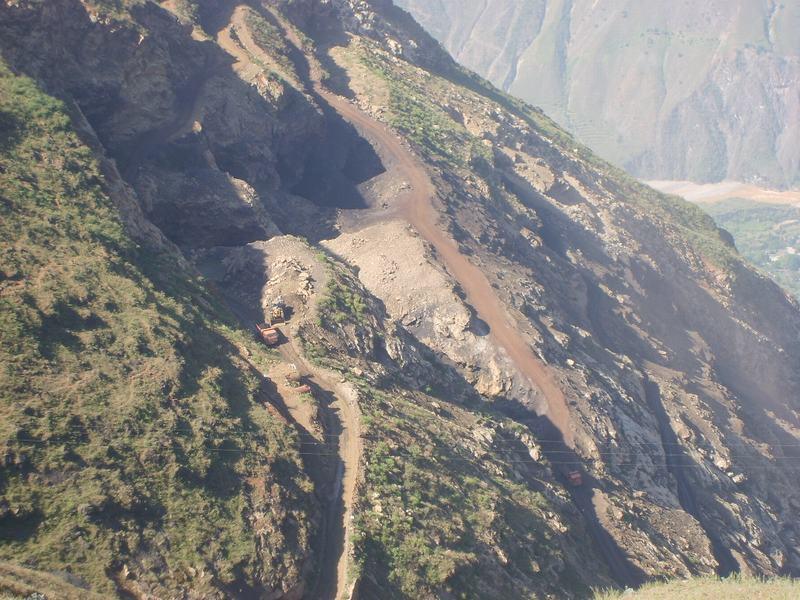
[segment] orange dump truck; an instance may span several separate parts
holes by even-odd
[[[276,346],[280,341],[280,332],[278,328],[265,325],[257,325],[258,332],[261,338],[267,346]]]

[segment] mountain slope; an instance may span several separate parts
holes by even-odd
[[[634,593],[628,592],[624,593],[614,592],[606,594],[601,593],[595,596],[596,600],[610,600],[622,597],[626,597],[643,600],[670,600],[680,598],[685,598],[690,600],[710,598],[726,598],[732,600],[748,600],[754,598],[774,600],[788,600],[797,596],[798,592],[796,581],[786,579],[767,582],[745,577],[733,577],[723,580],[708,578],[701,578],[678,582],[650,584]]]
[[[44,512],[26,531],[10,505],[11,527],[3,529],[1,556],[44,571],[61,571],[71,561],[82,583],[103,592],[208,597],[587,597],[591,588],[633,585],[650,578],[730,572],[797,573],[799,308],[775,285],[751,271],[727,239],[698,208],[646,189],[578,144],[545,116],[461,69],[404,13],[387,2],[9,1],[0,8],[0,51],[15,71],[64,99],[65,106],[37,92],[24,77],[26,96],[43,98],[71,142],[51,147],[84,147],[91,195],[68,185],[72,168],[42,171],[67,181],[45,194],[49,213],[25,219],[26,204],[7,202],[9,240],[52,221],[60,226],[30,242],[33,253],[47,255],[47,237],[90,244],[64,256],[88,261],[99,243],[83,230],[99,220],[121,247],[90,269],[126,273],[132,280],[109,286],[125,310],[141,292],[153,288],[144,333],[166,319],[195,315],[133,346],[133,359],[172,360],[188,372],[171,389],[189,385],[181,427],[210,423],[204,430],[214,443],[197,453],[228,449],[249,450],[232,468],[203,471],[210,483],[248,482],[265,468],[275,480],[264,510],[233,512],[227,504],[242,501],[201,486],[194,486],[186,504],[165,504],[164,523],[204,521],[208,513],[225,515],[214,523],[229,532],[210,543],[169,529],[165,543],[143,556],[188,566],[183,572],[145,561],[137,546],[114,547],[120,566],[39,541],[61,527],[81,527],[73,512]],[[83,306],[68,277],[35,280],[32,265],[17,276],[25,287],[50,280],[70,311],[48,322],[53,335],[90,343],[91,333],[75,330],[72,313],[119,328],[111,306]],[[277,355],[258,350],[240,330],[264,319],[265,311],[280,296],[291,308]],[[126,409],[154,411],[157,425],[171,423],[169,389],[120,404],[98,405],[96,418],[126,418]],[[3,400],[14,428],[35,417],[59,425],[75,404],[60,395],[28,416],[22,408],[25,396]],[[15,147],[2,150],[9,181],[27,185],[45,153],[38,147],[18,160]],[[78,476],[92,465],[76,463],[74,479],[51,481],[46,463],[32,465],[29,479],[84,495]],[[191,368],[198,354],[233,378],[254,379],[237,387],[208,381]],[[132,389],[124,374],[105,366],[97,396],[114,398],[116,388]],[[131,536],[137,524],[126,519],[90,530],[99,538]],[[111,473],[140,473],[148,481],[171,472],[116,462],[107,465]],[[167,496],[183,493],[183,481],[168,481],[143,488]],[[49,366],[62,378],[84,372],[75,360]],[[98,345],[100,360],[115,351],[121,332]],[[192,455],[169,457],[179,473],[193,469]],[[29,330],[19,330],[20,345],[38,339]],[[3,117],[3,128],[17,132],[17,118]],[[25,490],[10,465],[2,475]],[[569,485],[569,472],[582,473],[583,485]],[[121,446],[136,435],[115,430]],[[14,431],[5,432],[8,447],[17,448]],[[36,383],[35,373],[22,372],[25,385]],[[148,496],[136,487],[131,502]]]
[[[4,556],[45,572],[36,576],[11,568],[9,578],[17,583],[3,582],[3,590],[28,590],[27,580],[46,582],[63,577],[82,587],[90,587],[105,594],[186,594],[190,596],[209,597],[227,595],[261,595],[268,581],[275,593],[298,594],[305,587],[326,596],[347,588],[348,581],[337,581],[334,587],[318,589],[316,581],[324,580],[317,565],[340,562],[338,555],[328,556],[319,554],[330,549],[324,539],[328,533],[336,535],[335,517],[316,518],[309,483],[313,481],[315,500],[333,511],[340,497],[324,471],[337,465],[327,458],[337,451],[339,426],[329,414],[325,399],[330,390],[314,388],[314,397],[302,399],[298,407],[295,393],[283,383],[283,372],[292,365],[277,361],[274,355],[264,356],[247,337],[226,328],[222,331],[234,340],[235,366],[225,367],[227,343],[206,338],[206,327],[217,327],[216,320],[227,321],[218,296],[209,295],[194,279],[190,269],[175,252],[174,247],[128,201],[140,202],[146,213],[149,207],[135,189],[125,187],[118,179],[115,166],[103,156],[103,150],[116,150],[112,135],[101,133],[106,141],[101,143],[94,135],[95,131],[103,132],[102,121],[94,114],[96,128],[83,120],[81,110],[76,106],[70,119],[63,106],[36,90],[30,81],[9,75],[3,82],[3,90],[9,94],[11,107],[18,96],[45,104],[57,119],[58,133],[67,141],[55,144],[50,129],[33,129],[39,135],[23,139],[24,143],[39,144],[28,154],[17,156],[17,146],[11,146],[4,158],[17,161],[7,172],[9,185],[31,180],[25,169],[36,168],[46,174],[51,170],[38,163],[46,139],[57,164],[68,163],[67,175],[74,171],[90,178],[87,190],[73,187],[64,190],[54,183],[41,190],[45,198],[64,198],[77,203],[74,210],[110,228],[136,251],[108,256],[84,269],[84,274],[101,280],[110,275],[103,269],[137,271],[144,268],[159,284],[177,288],[180,293],[186,285],[193,293],[188,297],[178,294],[176,307],[156,305],[141,318],[156,327],[163,315],[172,316],[171,311],[193,310],[202,312],[207,305],[210,312],[190,321],[181,321],[174,332],[183,336],[182,344],[170,352],[171,332],[156,330],[157,349],[139,345],[133,349],[132,360],[142,360],[136,352],[142,352],[153,360],[174,359],[192,366],[196,352],[210,353],[212,365],[218,362],[233,373],[222,373],[220,385],[202,380],[204,394],[210,394],[211,406],[205,403],[205,396],[183,399],[177,386],[169,396],[155,392],[154,400],[188,403],[187,413],[180,416],[179,430],[174,432],[167,426],[175,419],[149,404],[147,389],[140,389],[123,374],[108,368],[95,385],[98,397],[114,396],[115,386],[122,385],[127,392],[124,405],[97,406],[95,419],[103,422],[110,414],[126,422],[125,406],[139,414],[136,431],[118,431],[112,427],[96,432],[87,426],[86,439],[64,441],[45,430],[43,442],[78,453],[106,445],[106,438],[95,439],[95,434],[119,438],[122,448],[113,447],[113,461],[103,465],[109,475],[118,474],[123,481],[104,481],[102,477],[95,476],[112,502],[122,492],[138,520],[116,514],[125,507],[114,511],[115,521],[104,521],[106,501],[102,495],[87,499],[85,511],[95,520],[89,530],[70,510],[54,513],[54,508],[72,495],[79,504],[91,492],[79,484],[79,477],[92,475],[91,463],[81,459],[71,469],[58,462],[43,464],[37,459],[23,465],[23,475],[17,474],[13,463],[6,464],[4,498],[11,502],[5,508],[2,541]],[[465,531],[480,533],[480,537],[471,542],[477,548],[491,549],[489,554],[474,553],[468,562],[461,562],[469,556],[463,545],[463,534],[455,534],[451,541],[463,548],[459,552],[409,543],[402,562],[391,569],[396,573],[408,573],[401,579],[393,579],[385,589],[399,592],[402,586],[416,585],[428,590],[442,585],[455,567],[464,568],[478,561],[484,566],[484,575],[499,568],[494,549],[507,555],[511,550],[500,550],[511,544],[518,550],[523,542],[543,550],[535,569],[550,567],[556,569],[546,581],[539,577],[519,578],[503,583],[503,589],[531,590],[538,589],[586,590],[590,585],[608,583],[598,559],[577,542],[585,536],[575,516],[569,514],[557,520],[550,519],[545,515],[560,513],[567,507],[562,493],[549,486],[546,496],[529,493],[520,487],[516,499],[502,501],[502,518],[472,524],[481,515],[482,505],[473,503],[463,490],[469,475],[482,485],[491,477],[501,489],[516,485],[496,466],[490,471],[475,455],[453,455],[454,470],[451,481],[446,484],[459,501],[457,512],[461,518],[471,518]],[[371,374],[367,381],[375,381],[374,371],[387,375],[401,376],[397,366],[366,363],[361,339],[341,335],[341,327],[349,319],[339,306],[338,293],[353,299],[359,292],[352,279],[345,279],[331,289],[331,301],[327,300],[323,275],[317,275],[314,280],[321,288],[312,296],[311,305],[333,306],[330,323],[325,316],[330,309],[309,310],[306,315],[296,315],[286,333],[307,343],[309,356],[316,357],[310,346],[326,338],[341,350],[340,369],[368,368]],[[213,254],[243,251],[249,256],[250,246],[231,248],[199,247],[205,238],[188,238],[185,230],[180,233],[165,226],[177,241],[192,239],[194,248],[186,250],[201,268],[209,267],[212,277],[223,275],[217,292],[240,319],[249,326],[257,317],[260,301],[258,297],[243,305],[242,298],[250,299],[253,277],[257,280],[265,274],[265,264],[260,259],[251,264],[244,259],[218,261]],[[182,451],[169,459],[179,475],[185,474],[196,485],[193,468],[205,469],[198,475],[214,489],[192,487],[192,493],[187,495],[180,480],[152,481],[159,470],[146,461],[129,465],[124,444],[137,444],[137,434],[159,436],[159,427],[168,428],[167,433],[210,436],[208,449],[200,438],[197,451],[201,457],[207,452],[214,460],[207,466],[195,467],[193,455]],[[89,43],[96,43],[91,34],[110,33],[111,44],[136,44],[136,36],[126,36],[125,28],[135,22],[135,4],[132,13],[83,13],[74,2],[59,5],[33,3],[12,16],[11,23],[31,23],[12,18],[34,14],[24,12],[44,10],[36,16],[63,26],[53,30],[72,36],[89,28]],[[156,178],[197,177],[197,162],[190,169],[183,160],[176,163],[162,161],[164,153],[176,154],[176,149],[167,147],[172,133],[149,132],[145,126],[137,144],[147,144],[149,152],[154,151],[162,172]],[[85,301],[67,294],[70,289],[68,278],[60,277],[49,282],[58,293],[65,293],[64,310],[77,310],[88,320],[110,319],[103,308],[107,287],[96,285]],[[226,486],[241,485],[243,492],[260,498],[261,477],[269,496],[268,508],[252,501],[252,509],[241,512],[241,524],[225,505],[219,512],[214,507],[221,488],[225,489],[225,500],[234,504],[240,500]],[[30,438],[18,439],[13,428],[26,424],[26,403],[20,397],[4,397],[4,408],[8,411],[6,444],[12,452]],[[147,279],[135,279],[133,286],[115,279],[109,286],[119,296],[109,309],[127,317],[129,301],[149,289]],[[366,394],[415,394],[412,403],[422,404],[434,402],[427,394],[409,388],[408,379],[402,378],[395,383],[390,379],[379,386],[367,385],[359,396],[366,402]],[[53,396],[47,405],[36,410],[38,418],[68,427],[72,421],[64,421],[62,412],[71,410],[84,419],[83,408],[74,408],[71,397]],[[382,334],[394,344],[393,354],[409,355],[403,360],[408,368],[424,372],[437,363],[435,358],[413,359],[414,351],[394,335]],[[125,177],[157,167],[122,144],[119,163]],[[34,221],[22,219],[25,211],[22,205],[9,204],[8,241],[16,238],[10,231],[35,232]],[[58,536],[49,532],[64,528],[81,538],[91,536],[86,555],[65,547]],[[185,221],[183,227],[204,235],[215,228],[228,226],[230,222],[219,222],[219,213],[210,213],[203,220]],[[153,515],[153,526],[147,519],[150,511],[137,509],[153,496],[159,499],[161,494],[175,494],[178,498]],[[267,260],[302,262],[304,254],[298,245],[291,245],[285,257],[273,246]],[[49,321],[49,332],[56,337],[69,337],[73,326],[69,320],[59,316]],[[57,204],[46,218],[57,226],[56,233],[61,233],[61,220],[75,219],[67,207]],[[51,365],[56,375],[64,378],[79,377],[82,373],[80,366],[67,362]],[[433,528],[434,519],[447,523],[447,514],[432,513],[427,517],[420,516],[414,528],[425,534]],[[35,278],[32,266],[26,265],[17,271],[8,270],[9,275],[26,284]],[[87,365],[98,363],[106,368],[107,360],[88,354],[81,345],[73,349]],[[19,120],[36,123],[31,114],[23,114],[15,121],[4,112],[4,127],[16,132]],[[227,423],[225,407],[217,402],[223,399],[234,403],[238,419]],[[98,147],[99,159],[77,139],[73,127]],[[445,449],[450,443],[438,440],[450,430],[445,422],[430,434]],[[511,533],[504,530],[511,517],[522,512],[529,515],[527,520],[514,526]],[[430,478],[439,468],[435,463],[416,467],[420,477]],[[246,395],[241,395],[234,384],[238,367],[247,383]],[[299,313],[303,300],[292,293],[296,279],[290,278],[288,296]],[[193,379],[200,376],[191,371],[180,376],[190,390],[201,384]],[[578,565],[587,563],[597,565],[589,576],[574,576]],[[63,489],[57,505],[42,505],[41,498]],[[73,164],[61,159],[61,153],[67,154],[74,146],[82,160]],[[438,578],[417,570],[420,563],[428,563],[442,573]],[[172,123],[168,123],[168,132],[180,131],[179,122],[187,117],[179,109]],[[227,85],[226,101],[240,100],[241,89]],[[32,373],[13,371],[13,375],[23,384],[32,385]],[[115,349],[93,341],[100,356],[114,356]],[[218,157],[224,157],[224,151],[217,150],[206,164],[209,170],[216,171]],[[562,531],[576,529],[565,541],[553,541],[553,531]],[[111,322],[108,342],[122,337],[117,322]],[[152,528],[165,518],[176,524],[156,534]],[[81,257],[91,257],[97,251],[91,245],[74,250]],[[315,325],[313,331],[305,332],[306,324],[316,324],[318,319],[334,331],[329,333]],[[167,13],[155,13],[158,24],[171,26]],[[36,341],[35,333],[25,331],[19,335],[22,341]],[[380,318],[379,309],[370,306],[370,323]],[[227,477],[213,465],[223,456]],[[156,371],[145,379],[160,390]],[[408,416],[409,427],[418,428],[419,415]],[[360,545],[352,549],[356,566],[363,551]],[[189,139],[178,137],[177,145],[194,143],[189,126]],[[48,246],[31,243],[33,250],[47,254]],[[271,285],[275,285],[277,264],[269,268]],[[33,361],[29,355],[18,356],[20,365],[28,365]],[[115,192],[116,206],[111,205],[104,189]],[[500,493],[489,489],[484,496],[491,502]],[[380,422],[387,418],[386,408],[375,411]],[[61,38],[49,47],[54,49],[68,47]],[[16,312],[10,307],[4,307],[3,316],[13,318]],[[65,80],[49,79],[53,88],[60,89]],[[124,483],[129,476],[140,484],[129,488]],[[291,434],[282,420],[287,418],[297,433]],[[138,534],[142,541],[135,545],[126,538]],[[396,465],[400,468],[410,460],[399,456]],[[102,553],[94,550],[105,542],[110,548]],[[165,119],[158,110],[144,116]],[[283,444],[273,440],[279,432],[286,437]],[[274,486],[269,467],[274,462],[276,466]],[[218,198],[221,211],[226,209],[226,197]],[[368,441],[372,445],[388,437],[376,436]],[[254,536],[256,548],[247,548],[248,539]],[[392,434],[402,440],[403,431],[391,429]],[[296,367],[305,358],[289,357]],[[90,25],[89,14],[93,14],[99,25]],[[97,201],[100,205],[84,201],[84,194]],[[260,23],[257,13],[252,13],[250,22]],[[307,475],[297,471],[299,458]],[[69,252],[63,252],[64,260],[74,261]],[[306,415],[309,402],[313,406],[311,418]],[[129,236],[135,237],[143,246],[139,249]],[[240,553],[235,552],[228,542],[235,542]],[[149,410],[156,413],[143,417],[140,412]],[[72,475],[62,481],[61,470]],[[207,531],[213,531],[213,538],[203,538]],[[27,518],[32,511],[37,518],[29,522]],[[253,573],[250,569],[251,564],[261,565]],[[422,385],[423,379],[415,378],[415,386]],[[453,523],[454,532],[465,526]],[[49,232],[52,240],[61,240],[59,236]],[[311,266],[317,259],[309,251]],[[241,526],[233,538],[225,537]],[[210,138],[214,133],[210,127],[205,130]],[[36,486],[24,489],[23,481]],[[100,160],[102,171],[95,166],[95,160]],[[243,460],[230,460],[231,456],[242,456]],[[324,209],[320,208],[319,215],[324,222]],[[549,541],[536,539],[544,533]],[[505,457],[501,451],[496,459],[502,461]],[[380,484],[373,482],[372,489],[380,489]],[[82,106],[91,114],[92,105]],[[24,36],[36,44],[35,36]],[[303,512],[303,501],[311,505]],[[264,144],[260,150],[269,150],[270,145]],[[385,572],[386,564],[380,562],[380,569]],[[65,244],[71,243],[71,236],[66,236]],[[253,71],[244,71],[244,76],[251,76]],[[298,481],[287,479],[294,473]],[[124,543],[114,541],[124,535]],[[562,580],[561,571],[570,579]],[[217,24],[212,18],[210,30]],[[207,201],[202,197],[195,200],[202,203]],[[366,381],[355,379],[363,387]],[[93,507],[99,504],[96,517]],[[14,52],[24,46],[16,44]],[[151,446],[142,441],[145,450]],[[72,573],[63,576],[65,568]],[[205,522],[213,529],[205,530]],[[314,563],[308,560],[313,552]],[[28,494],[35,495],[29,502]]]
[[[273,360],[231,324],[231,320],[168,249],[141,248],[130,239],[106,190],[104,174],[93,153],[75,134],[65,106],[40,92],[31,81],[1,67],[0,108],[5,136],[0,171],[4,249],[2,267],[2,436],[4,449],[2,488],[2,557],[54,570],[69,570],[74,577],[104,594],[128,588],[127,575],[135,572],[135,588],[162,595],[189,576],[197,594],[212,595],[230,585],[252,585],[285,591],[298,584],[308,549],[309,521],[314,508],[297,443],[289,429],[266,410],[259,398],[259,375],[253,365]],[[266,509],[277,502],[284,508],[279,513]]]
[[[584,452],[635,481],[648,450],[659,445],[668,474],[675,479],[675,504],[694,517],[706,540],[708,561],[724,572],[743,559],[765,565],[755,552],[732,546],[718,519],[728,522],[729,493],[739,497],[724,479],[708,478],[708,462],[722,464],[734,486],[759,472],[771,474],[765,493],[771,496],[779,478],[790,473],[793,434],[777,443],[789,430],[773,429],[778,461],[760,464],[749,437],[772,420],[762,410],[779,406],[790,431],[796,426],[796,405],[783,403],[797,382],[782,354],[797,352],[797,330],[784,336],[778,329],[789,323],[797,327],[796,306],[774,286],[769,293],[737,258],[709,220],[698,209],[653,193],[585,154],[536,113],[516,106],[435,56],[415,58],[424,43],[402,15],[382,6],[382,14],[392,16],[375,28],[369,11],[357,17],[358,31],[380,41],[383,51],[355,39],[346,50],[334,50],[334,58],[361,106],[389,121],[413,141],[439,178],[439,191],[452,233],[473,260],[478,262],[509,306],[525,312],[531,337],[569,397],[578,448],[583,427],[589,427],[595,448]],[[428,342],[462,364],[488,364],[456,345],[459,338],[467,342],[480,327],[479,312],[466,330],[430,331],[424,306],[412,288],[398,298],[396,288],[386,289],[384,271],[371,288]],[[650,545],[634,531],[604,518],[617,502],[630,508],[634,488],[615,500],[604,485],[591,505],[602,506],[601,521],[629,554],[665,551],[663,542]],[[525,400],[525,380],[501,377],[486,387],[475,377],[480,389],[520,419],[527,403],[546,411],[540,392]],[[366,228],[352,234],[351,246],[365,248],[345,254],[364,275],[372,268]],[[672,521],[654,485],[642,507],[651,525]],[[761,345],[756,354],[739,344],[758,330],[768,339],[782,339],[783,353]],[[770,356],[759,368],[780,369],[782,374],[764,378],[745,366],[764,350]],[[405,64],[397,55],[443,68],[444,80]],[[644,413],[651,414],[650,433],[638,439],[623,422],[641,422]],[[402,253],[381,246],[382,261],[407,266]],[[766,301],[784,316],[773,323],[757,315]],[[629,367],[613,366],[608,352],[628,355]],[[598,400],[606,395],[613,409],[600,419]],[[643,251],[656,266],[654,273],[635,256]],[[781,559],[795,560],[790,541]],[[735,472],[738,467],[755,469],[745,477]],[[624,397],[635,399],[628,417]],[[593,378],[606,369],[606,385]],[[550,441],[554,433],[546,428],[539,435]],[[789,387],[769,391],[765,382]],[[339,253],[351,236],[342,236]],[[593,365],[574,372],[574,364]],[[601,478],[614,477],[604,467]],[[695,549],[693,563],[703,554]],[[465,83],[479,94],[468,94]]]
[[[798,137],[800,50],[795,32],[800,23],[800,5],[796,2],[748,1],[646,5],[625,0],[488,0],[481,2],[399,0],[457,59],[511,93],[544,108],[546,112],[601,155],[642,178],[708,182],[730,179],[774,187],[798,186]]]

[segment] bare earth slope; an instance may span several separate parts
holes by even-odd
[[[786,353],[797,353],[797,306],[774,286],[769,293],[732,252],[709,219],[691,207],[625,181],[618,173],[581,158],[581,151],[549,130],[547,121],[534,113],[491,102],[487,87],[470,92],[458,86],[460,74],[435,58],[415,59],[425,42],[401,14],[383,8],[394,20],[379,22],[368,9],[355,8],[355,31],[370,36],[379,46],[357,39],[330,52],[360,106],[383,119],[413,141],[434,175],[447,224],[471,262],[480,264],[500,296],[517,310],[516,325],[555,369],[569,402],[578,453],[605,464],[596,477],[629,482],[652,477],[646,493],[613,491],[600,484],[584,506],[581,494],[574,494],[576,505],[592,509],[611,536],[630,554],[665,557],[672,550],[652,540],[673,537],[678,513],[690,515],[679,519],[690,555],[722,572],[764,563],[760,552],[730,543],[728,518],[733,514],[744,516],[741,493],[706,472],[703,462],[717,460],[734,486],[755,485],[762,472],[769,497],[779,478],[791,472],[797,423],[796,380]],[[404,320],[457,361],[473,361],[448,340],[453,331],[430,335],[425,323],[412,315],[420,301],[411,288],[405,301],[386,294],[380,280],[370,279],[369,288]],[[773,429],[777,462],[759,464],[747,438],[766,426]],[[350,240],[334,245],[362,270],[372,265],[369,255],[352,247],[369,247],[370,232],[354,231]],[[517,382],[507,382],[494,389],[495,406],[524,419]],[[397,55],[443,66],[441,78],[404,63]],[[627,511],[620,504],[647,516],[633,528],[613,522]],[[661,454],[660,466],[645,477],[641,461],[651,462],[656,446]],[[401,267],[415,262],[384,247],[381,254]],[[766,300],[783,316],[774,321],[757,315]],[[666,496],[657,469],[663,467],[676,486]],[[756,341],[758,332],[778,342],[778,352]],[[556,429],[540,429],[541,438],[555,444]],[[564,459],[569,450],[553,444],[551,453]],[[476,306],[466,338],[482,315]],[[448,264],[433,242],[433,259]],[[787,540],[785,558],[794,557],[793,541]],[[622,206],[613,197],[622,192],[630,200]],[[617,568],[617,575],[634,577],[629,568]],[[647,561],[634,558],[637,567],[648,572]],[[588,174],[590,163],[605,175]],[[457,285],[462,283],[457,273],[447,268]],[[784,336],[783,327],[789,322],[793,332]],[[425,240],[424,226],[414,223]]]

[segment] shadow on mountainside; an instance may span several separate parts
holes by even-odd
[[[125,27],[118,36],[109,36],[98,23],[92,21],[85,7],[76,0],[70,10],[71,28],[47,22],[59,16],[44,11],[41,23],[15,18],[15,14],[0,15],[0,26],[7,32],[0,44],[4,58],[17,70],[43,82],[63,98],[76,101],[108,153],[117,162],[124,179],[139,192],[145,214],[180,246],[199,247],[243,244],[270,236],[232,177],[250,184],[269,213],[275,214],[287,233],[303,233],[313,240],[336,236],[336,210],[366,208],[368,203],[357,187],[385,170],[370,144],[314,92],[305,55],[290,46],[291,58],[306,86],[308,95],[289,89],[289,111],[301,118],[322,114],[322,131],[310,131],[308,144],[291,137],[288,123],[265,127],[277,110],[249,83],[243,80],[232,70],[237,59],[212,41],[197,39],[165,9],[151,2],[130,9],[135,22],[151,34],[141,47]],[[126,73],[142,60],[168,62],[172,71],[158,74],[150,83],[160,87],[170,110],[155,110],[156,102],[135,107],[130,98],[132,84]],[[241,2],[200,3],[200,23],[211,37],[229,24]],[[81,77],[92,69],[84,64],[87,44],[99,45],[108,57],[96,79],[89,83]],[[33,26],[52,29],[59,36],[41,49],[32,49],[37,39]],[[271,12],[256,4],[248,8],[280,28]],[[320,208],[298,211],[293,207],[303,197]],[[235,140],[225,129],[230,120],[243,131]],[[64,56],[48,57],[49,48],[61,48]],[[267,116],[263,122],[248,126],[256,114]],[[302,214],[300,226],[289,216]],[[275,170],[264,167],[274,160]],[[230,110],[246,111],[232,116]]]
[[[553,474],[569,493],[572,501],[579,511],[595,545],[598,555],[604,559],[615,582],[622,587],[639,587],[647,581],[647,575],[629,559],[627,554],[605,528],[600,520],[593,502],[594,490],[601,487],[601,483],[587,473],[584,465],[585,461],[563,441],[563,437],[558,429],[547,416],[538,416],[529,408],[514,400],[507,399],[495,402],[495,406],[501,413],[515,421],[524,424],[530,429],[552,467]],[[581,472],[583,483],[579,486],[570,485],[568,475],[572,471]]]
[[[382,162],[370,143],[359,134],[355,127],[344,119],[315,89],[315,78],[311,71],[317,66],[310,64],[308,57],[298,44],[302,43],[293,32],[287,31],[286,24],[278,20],[272,12],[256,5],[250,5],[251,9],[255,11],[292,42],[288,45],[289,57],[308,94],[323,113],[326,133],[321,142],[312,149],[306,161],[302,179],[292,187],[292,192],[310,199],[319,205],[345,209],[360,209],[369,207],[368,202],[357,187],[385,172]],[[336,73],[339,80],[344,74],[330,61],[325,60],[323,66],[328,74]],[[322,60],[324,53],[318,53],[313,60]]]
[[[678,500],[683,510],[699,522],[711,543],[713,554],[717,562],[717,576],[726,577],[740,570],[739,565],[716,531],[719,525],[710,522],[695,494],[695,487],[687,475],[687,471],[700,466],[689,457],[679,442],[662,402],[659,386],[651,380],[645,380],[645,392],[647,403],[657,420],[666,462],[666,468],[672,475],[676,483]],[[719,515],[725,509],[712,499],[715,505],[714,512]]]

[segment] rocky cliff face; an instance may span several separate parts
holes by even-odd
[[[731,179],[752,182],[772,188],[798,185],[798,82],[800,67],[795,31],[800,13],[794,4],[746,1],[654,6],[622,0],[570,1],[491,0],[480,2],[401,0],[397,3],[410,11],[458,60],[509,92],[539,106],[602,156],[645,179],[673,179],[709,182]]]
[[[223,595],[232,589],[261,598],[258,586],[268,581],[274,597],[323,590],[375,597],[445,597],[473,593],[479,597],[584,596],[593,585],[635,584],[649,578],[740,570],[765,575],[800,572],[798,512],[800,308],[776,286],[746,265],[709,218],[685,203],[641,186],[582,147],[542,114],[458,67],[421,28],[388,2],[104,2],[9,0],[0,6],[0,47],[5,61],[66,102],[103,165],[103,186],[124,191],[125,202],[112,194],[132,236],[147,247],[169,248],[173,260],[208,277],[216,298],[249,327],[277,295],[289,300],[294,312],[281,352],[259,367],[270,404],[298,433],[304,472],[313,486],[321,514],[294,511],[278,482],[258,502],[250,523],[261,536],[237,568],[203,579],[207,594]],[[156,547],[122,547],[128,571],[103,573],[78,560],[76,570],[91,586],[147,593],[153,590],[191,598],[198,574],[183,538],[169,538]],[[44,553],[27,538],[12,548],[33,566],[57,571],[71,557]],[[292,365],[311,379],[313,398],[303,397],[284,381]],[[268,542],[278,532],[293,549],[277,556]],[[172,564],[190,562],[159,577],[153,564]],[[582,474],[582,486],[569,485],[570,471]]]
[[[602,485],[592,500],[605,526],[646,573],[653,564],[673,564],[674,574],[708,568],[785,568],[796,561],[794,533],[783,539],[783,525],[795,509],[792,503],[779,504],[773,486],[791,489],[791,451],[796,429],[796,410],[797,380],[792,368],[798,348],[796,305],[782,291],[742,265],[708,219],[692,208],[631,183],[612,170],[586,160],[572,143],[547,130],[535,113],[521,112],[454,85],[452,73],[439,80],[411,66],[399,67],[390,54],[365,44],[350,50],[375,67],[358,86],[355,67],[347,71],[358,98],[413,137],[415,130],[405,120],[409,97],[415,109],[430,112],[443,136],[426,138],[423,151],[438,168],[441,198],[452,231],[490,278],[534,346],[557,373],[572,407],[577,442],[593,463],[598,481],[618,481],[616,491]],[[490,392],[499,407],[520,419],[525,412],[516,402],[522,396],[501,367]],[[455,350],[452,331],[444,330],[430,342],[464,365],[474,364],[469,352]],[[769,422],[778,455],[761,455],[753,435]],[[413,292],[397,310],[399,317],[425,325],[427,320],[413,317],[423,306]],[[761,543],[745,548],[729,528],[738,519],[735,529],[746,531],[757,521]],[[346,252],[368,278],[375,254]],[[470,349],[481,347],[466,320],[461,320],[459,339]],[[476,143],[460,169],[442,157],[457,155],[473,139]],[[763,501],[744,501],[763,476]],[[688,514],[682,534],[669,533],[679,513]],[[774,321],[761,312],[766,301],[783,316]],[[765,503],[784,515],[773,522],[762,510]],[[403,249],[396,254],[384,248],[383,255],[402,266]],[[386,307],[397,306],[397,291],[385,293]],[[785,420],[772,421],[771,410],[781,404]],[[491,359],[484,353],[481,373],[493,372]],[[358,63],[342,52],[340,65]],[[435,103],[421,100],[436,89]],[[386,285],[374,280],[376,295]]]

